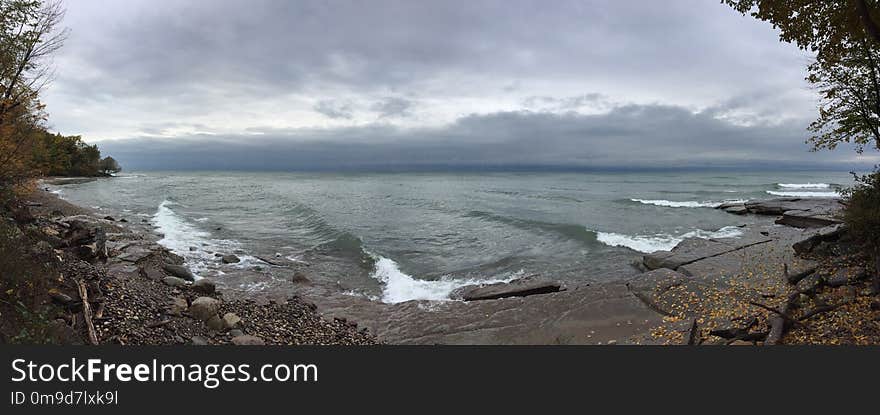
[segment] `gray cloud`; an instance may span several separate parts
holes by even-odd
[[[660,105],[629,105],[616,108],[606,114],[592,115],[511,112],[466,116],[449,126],[438,128],[403,129],[385,124],[332,129],[267,130],[260,136],[194,136],[183,139],[135,139],[100,142],[101,150],[114,155],[129,169],[258,169],[281,170],[372,169],[463,167],[495,167],[616,168],[637,169],[660,168],[817,168],[863,168],[878,160],[875,153],[856,161],[850,152],[810,153],[804,143],[804,125],[786,124],[775,126],[740,126],[715,118],[711,112],[693,113],[684,108]]]
[[[320,100],[313,108],[315,111],[328,117],[334,119],[352,119],[354,116],[352,105],[350,102],[342,102],[330,100]]]
[[[415,105],[415,102],[407,99],[396,97],[388,97],[372,105],[371,109],[379,114],[380,118],[403,117],[410,115],[412,110]]]
[[[850,163],[851,154],[806,153],[804,127],[815,114],[815,95],[805,88],[803,68],[810,55],[779,41],[770,25],[742,16],[717,1],[624,2],[611,0],[491,0],[469,1],[217,0],[211,1],[135,0],[120,2],[78,0],[67,2],[71,38],[59,57],[57,82],[45,97],[54,127],[67,134],[82,134],[133,168],[225,167],[309,168],[450,165],[558,165],[581,167],[641,167],[770,164]]]

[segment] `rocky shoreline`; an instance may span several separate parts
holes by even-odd
[[[836,199],[779,199],[718,206],[731,214],[767,215],[776,218],[775,223],[744,225],[738,238],[685,240],[672,250],[641,256],[636,265],[643,273],[618,281],[568,286],[537,275],[502,284],[465,287],[452,294],[456,301],[411,301],[395,304],[380,303],[317,284],[297,284],[296,296],[283,301],[225,298],[208,279],[194,280],[180,257],[159,246],[149,232],[138,231],[136,226],[70,204],[49,193],[38,190],[27,204],[32,226],[43,235],[61,265],[60,291],[51,298],[67,312],[52,324],[68,342],[90,338],[88,325],[82,322],[83,296],[78,294],[78,281],[84,281],[97,343],[138,344],[445,344],[738,344],[821,343],[880,344],[880,307],[866,278],[870,275],[859,255],[845,245],[845,231],[835,214],[842,207]],[[810,325],[779,323],[780,315],[791,320],[794,306],[810,319]],[[791,302],[797,292],[797,305]]]
[[[245,299],[227,299],[209,279],[196,280],[183,264],[183,259],[159,245],[151,235],[136,231],[125,220],[99,216],[96,212],[73,205],[42,189],[32,193],[16,215],[17,226],[38,239],[33,248],[35,255],[58,273],[48,293],[58,312],[49,323],[51,340],[60,343],[126,344],[168,345],[173,344],[299,345],[303,344],[336,345],[377,344],[375,337],[351,323],[341,319],[324,319],[315,310],[315,305],[295,296],[284,301]]]

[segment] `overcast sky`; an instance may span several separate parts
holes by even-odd
[[[130,169],[155,168],[320,169],[440,165],[609,167],[808,166],[851,168],[878,162],[876,151],[860,157],[849,151],[809,153],[805,128],[815,114],[815,96],[802,79],[810,56],[791,45],[780,43],[771,25],[741,16],[716,0],[623,1],[360,1],[296,0],[128,1],[68,0],[66,23],[72,34],[55,61],[57,78],[45,95],[52,128],[66,134],[81,134]]]

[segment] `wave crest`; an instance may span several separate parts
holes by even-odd
[[[835,191],[827,192],[813,192],[791,191],[772,191],[768,190],[767,193],[771,195],[785,197],[792,197],[815,198],[840,198],[841,194]]]
[[[512,281],[519,276],[515,274],[509,278],[503,278],[484,280],[442,278],[438,280],[419,280],[401,271],[397,263],[389,258],[374,255],[375,260],[374,269],[371,277],[383,283],[382,302],[394,304],[412,300],[420,300],[441,301],[448,300],[451,293],[457,288],[477,284],[487,284]]]
[[[597,232],[597,240],[607,245],[615,247],[625,247],[643,253],[651,253],[661,251],[667,251],[671,250],[685,239],[690,238],[713,239],[734,238],[742,235],[742,231],[737,226],[728,226],[715,231],[707,231],[699,229],[679,235],[664,234],[642,235],[629,235],[606,232]]]
[[[777,186],[781,188],[788,189],[826,189],[831,187],[831,184],[821,183],[804,183],[800,184],[796,183],[778,183]]]
[[[716,208],[727,203],[744,203],[748,200],[727,200],[719,202],[711,201],[705,201],[701,202],[697,201],[680,201],[658,200],[634,199],[629,200],[643,204],[665,207],[680,208]]]

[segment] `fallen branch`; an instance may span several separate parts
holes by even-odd
[[[758,322],[757,317],[752,317],[744,327],[723,329],[718,329],[710,331],[710,335],[723,338],[728,340],[727,345],[739,340],[752,342],[763,341],[768,336],[768,332],[749,332]]]
[[[78,285],[79,293],[82,300],[83,308],[82,312],[83,312],[84,319],[88,333],[89,342],[93,345],[98,345],[98,341],[91,316],[91,309],[88,300],[88,294],[86,284],[83,280],[79,280]]]
[[[788,315],[787,310],[787,304],[786,306],[786,310],[779,310],[775,308],[759,303],[750,301],[749,304],[756,306],[771,312],[779,316],[788,323],[794,325],[802,326],[802,324],[797,320]]]

